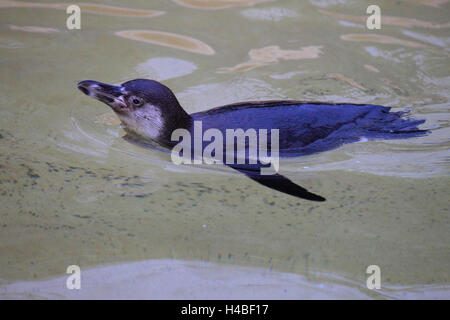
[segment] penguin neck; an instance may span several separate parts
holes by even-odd
[[[177,141],[172,141],[172,134],[175,130],[180,129],[184,129],[190,132],[193,126],[193,119],[179,104],[177,109],[168,117],[164,119],[164,130],[162,130],[158,138],[158,143],[168,148],[171,148],[179,142]]]

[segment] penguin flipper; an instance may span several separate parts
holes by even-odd
[[[296,184],[287,178],[279,174],[267,175],[261,175],[259,171],[248,170],[236,167],[230,167],[244,174],[251,179],[256,182],[267,187],[278,191],[287,194],[300,198],[313,201],[317,201],[322,202],[327,200],[323,197],[310,192],[304,188]]]

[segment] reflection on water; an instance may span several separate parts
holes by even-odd
[[[215,10],[236,7],[245,6],[249,6],[262,3],[275,1],[277,0],[172,0],[176,3],[183,6],[191,8],[207,10]]]
[[[102,125],[116,126],[120,125],[120,121],[113,111],[109,111],[109,112],[102,114],[96,117],[95,123],[104,124]]]
[[[248,18],[258,20],[272,21],[277,22],[286,17],[292,18],[300,16],[294,11],[283,8],[274,8],[258,9],[254,8],[252,9],[248,9],[241,11],[241,14]]]
[[[365,64],[364,67],[368,70],[372,72],[379,73],[380,71],[380,70],[373,66],[368,64]]]
[[[448,3],[449,0],[403,0],[408,2],[415,3],[425,5],[438,8],[440,6],[444,4]]]
[[[125,38],[169,47],[187,51],[207,55],[214,55],[215,51],[208,45],[197,39],[177,34],[159,31],[149,30],[126,30],[124,31],[119,31],[115,33],[118,36]]]
[[[347,34],[345,35],[341,35],[342,40],[350,41],[367,42],[387,44],[393,44],[398,45],[415,48],[425,48],[435,53],[443,55],[450,57],[450,53],[446,52],[446,51],[434,48],[426,44],[421,43],[413,41],[400,39],[395,37],[377,34]]]
[[[408,18],[400,17],[395,17],[389,16],[382,14],[382,25],[389,25],[407,28],[419,27],[422,28],[437,29],[450,28],[450,23],[440,24]],[[319,12],[325,15],[349,21],[359,22],[366,23],[367,16],[357,16],[332,12],[326,10],[320,9]]]
[[[443,47],[443,48],[447,47],[447,44],[450,44],[450,39],[441,39],[437,37],[418,33],[410,31],[411,30],[403,30],[403,34],[414,39],[429,43],[436,46]]]
[[[145,3],[128,5],[133,8],[113,7],[105,0],[81,4],[85,11],[104,15],[86,16],[81,31],[68,31],[65,26],[66,14],[60,1],[33,2],[0,0],[0,45],[2,82],[0,88],[0,294],[5,298],[41,296],[78,298],[58,286],[68,265],[78,264],[86,273],[84,285],[90,297],[114,293],[102,289],[109,284],[121,287],[115,293],[128,296],[130,279],[143,279],[141,289],[153,282],[179,278],[198,283],[189,294],[178,291],[179,297],[207,292],[221,283],[238,297],[251,296],[244,283],[268,285],[254,292],[272,297],[338,297],[387,298],[448,297],[450,261],[449,214],[450,102],[448,1],[381,1],[382,13],[391,18],[380,31],[364,30],[365,5],[358,1],[338,0],[282,1],[176,1],[153,2],[149,11]],[[314,192],[326,196],[328,202],[317,204],[274,193],[223,166],[176,166],[165,153],[131,144],[121,138],[124,134],[115,115],[106,106],[82,95],[75,86],[79,80],[94,79],[118,84],[136,77],[160,80],[174,91],[182,106],[190,113],[238,101],[284,99],[382,104],[424,121],[422,128],[432,130],[429,135],[407,140],[361,141],[324,153],[281,161],[281,173]],[[365,289],[367,265],[378,264],[382,272],[382,291],[373,292]],[[179,287],[168,285],[166,294],[171,297]],[[187,6],[220,10],[214,11],[191,10]],[[138,19],[162,13],[166,15],[155,19]],[[125,271],[127,278],[119,279],[119,270]],[[26,10],[27,7],[59,10]]]
[[[114,16],[137,17],[153,17],[161,15],[165,13],[164,11],[136,9],[99,4],[91,3],[77,3],[77,4],[83,12]],[[0,8],[32,8],[55,9],[66,10],[70,3],[53,3],[31,2],[8,0],[0,0]]]
[[[200,111],[223,104],[230,104],[237,101],[248,101],[261,99],[265,100],[286,98],[281,89],[272,87],[271,84],[263,80],[249,77],[242,78],[238,77],[225,82],[216,82],[191,86],[176,94],[181,101],[183,106],[191,113]]]
[[[450,292],[448,288],[437,286],[429,286],[425,288],[407,287],[388,287],[376,292],[371,292],[359,283],[331,274],[313,272],[307,276],[278,272],[260,268],[239,267],[207,262],[172,260],[148,260],[146,261],[94,268],[83,272],[81,290],[69,290],[65,287],[67,276],[44,281],[28,282],[20,282],[10,285],[0,286],[0,298],[15,299],[184,299],[188,297],[192,299],[253,299],[367,299],[372,297],[402,299],[442,299],[450,297]]]
[[[304,47],[299,50],[283,50],[278,46],[269,46],[264,48],[254,49],[250,50],[248,55],[250,56],[251,60],[237,65],[233,67],[227,68],[220,68],[218,72],[223,73],[227,73],[247,71],[258,67],[276,63],[281,59],[284,60],[290,60],[313,59],[318,58],[321,53],[322,46],[312,46]]]
[[[140,74],[142,78],[146,78],[153,79],[159,81],[163,81],[168,79],[175,78],[190,74],[197,69],[196,65],[191,62],[184,60],[174,58],[166,57],[161,57],[157,58],[153,58],[139,64],[136,68],[136,72]]]
[[[343,81],[349,84],[354,87],[355,87],[364,91],[369,90],[354,80],[343,75],[338,73],[333,73],[328,75],[331,78]]]
[[[36,26],[25,26],[9,25],[9,28],[12,30],[28,32],[35,33],[48,33],[59,32],[59,30],[55,28],[42,27]]]

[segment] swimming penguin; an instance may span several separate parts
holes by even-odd
[[[295,157],[312,154],[336,148],[344,144],[358,141],[362,138],[373,139],[394,139],[416,137],[426,134],[428,130],[422,130],[417,127],[425,121],[401,117],[405,112],[391,112],[389,107],[365,104],[312,102],[292,101],[261,101],[243,102],[227,105],[196,113],[189,114],[182,108],[173,92],[167,87],[157,81],[144,79],[135,79],[116,86],[90,80],[78,82],[78,87],[82,92],[110,106],[120,119],[127,134],[126,138],[133,142],[155,142],[166,150],[173,150],[179,142],[172,139],[175,132],[180,130],[194,135],[198,129],[202,137],[211,128],[216,134],[221,133],[226,136],[228,130],[253,130],[260,133],[271,132],[270,137],[265,137],[269,150],[274,143],[271,137],[277,135],[278,157]],[[261,168],[268,167],[267,163],[259,159],[255,162],[249,161],[249,139],[246,139],[244,156],[248,161],[238,162],[236,154],[222,163],[236,170],[262,185],[293,196],[314,201],[326,201],[323,197],[310,192],[280,174],[262,174]],[[201,147],[204,151],[208,144],[203,141]],[[229,150],[222,141],[225,154]],[[216,148],[213,155],[219,150]]]

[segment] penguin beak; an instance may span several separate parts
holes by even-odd
[[[77,84],[78,89],[85,94],[98,100],[110,106],[113,110],[118,112],[123,111],[127,108],[123,95],[122,86],[115,86],[91,80],[84,80]]]

